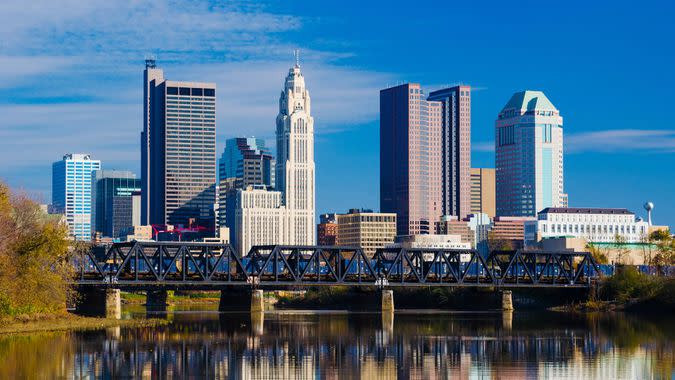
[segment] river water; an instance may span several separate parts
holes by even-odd
[[[170,320],[167,326],[136,328],[114,328],[98,331],[76,331],[7,336],[0,336],[0,379],[103,378],[142,378],[323,379],[346,378],[381,379],[471,379],[478,378],[512,379],[533,378],[574,379],[671,379],[675,377],[674,337],[675,331],[672,316],[658,320],[621,315],[572,315],[549,312],[536,313],[397,311],[393,316],[370,313],[295,311],[275,311],[256,316],[207,310],[171,310],[166,313],[147,312],[142,307],[131,307],[124,310],[124,318],[162,317]]]

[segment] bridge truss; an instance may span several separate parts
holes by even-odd
[[[245,257],[238,257],[229,244],[174,242],[130,242],[114,244],[83,253],[75,258],[74,264],[78,272],[76,282],[80,285],[97,285],[113,287],[158,286],[181,288],[197,287],[210,288],[230,285],[249,286],[308,286],[325,285],[386,286],[486,286],[509,287],[589,287],[593,281],[601,276],[599,268],[589,253],[516,250],[494,252],[486,259],[474,250],[379,248],[371,258],[358,247],[310,246],[286,246],[280,245],[254,246]]]

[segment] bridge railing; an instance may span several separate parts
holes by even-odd
[[[254,284],[287,285],[338,284],[392,286],[410,285],[521,286],[588,286],[592,280],[601,276],[601,272],[589,253],[534,251],[496,251],[485,259],[476,250],[381,248],[369,257],[358,247],[266,245],[253,247],[246,256],[239,258],[230,244],[171,242],[129,242],[113,244],[104,248],[84,253],[73,262],[78,267],[78,283],[119,283]]]

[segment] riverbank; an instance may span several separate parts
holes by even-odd
[[[38,315],[9,318],[0,319],[0,335],[19,334],[41,332],[46,332],[70,330],[95,330],[113,327],[144,327],[166,325],[168,321],[160,319],[136,319],[120,320],[107,318],[85,317],[65,312],[58,314],[52,314]]]
[[[213,304],[217,305],[220,301],[220,291],[214,291],[211,292],[207,291],[193,292],[177,293],[169,290],[167,297],[167,305],[192,305]],[[142,293],[121,292],[121,303],[129,305],[145,305],[147,300],[146,295]]]
[[[501,294],[498,288],[486,287],[482,288],[460,287],[397,287],[393,289],[395,309],[424,309],[429,308],[451,310],[496,310],[501,309]],[[337,286],[309,288],[305,293],[279,297],[275,307],[279,309],[320,309],[374,310],[379,308],[381,300],[379,290],[375,287],[360,287]],[[581,302],[587,299],[587,291],[581,291],[566,289],[518,289],[513,291],[513,300],[516,310],[543,310],[556,306]]]

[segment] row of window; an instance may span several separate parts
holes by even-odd
[[[184,87],[167,87],[166,92],[167,95],[200,96],[215,97],[215,89],[208,89]]]

